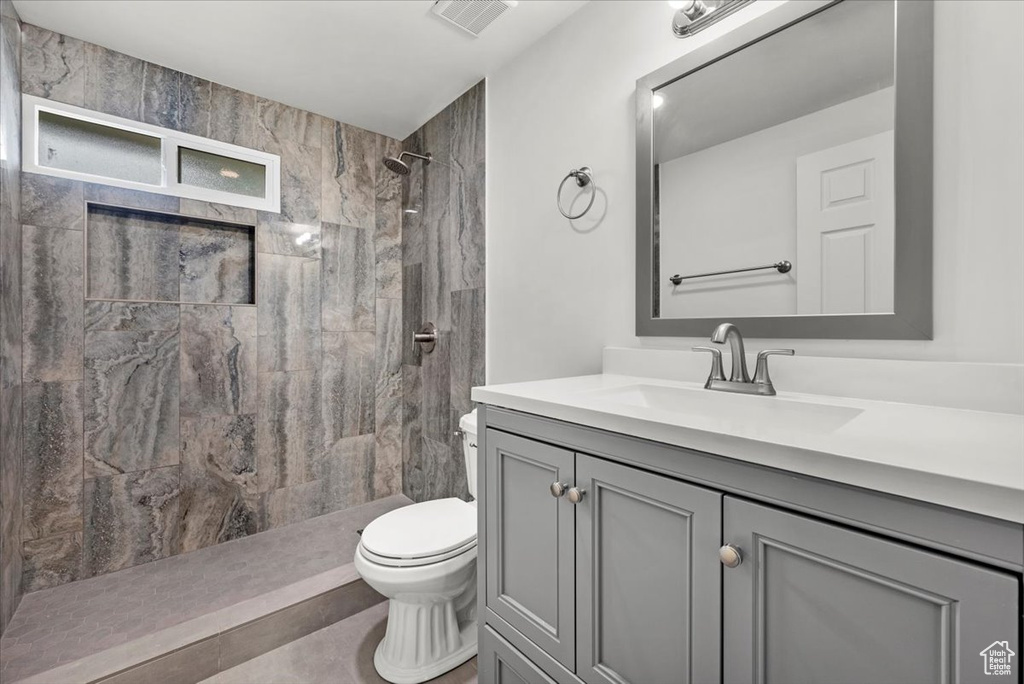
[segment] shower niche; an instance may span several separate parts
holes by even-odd
[[[86,300],[204,304],[256,305],[255,226],[227,221],[196,218],[177,214],[87,202],[85,244]]]

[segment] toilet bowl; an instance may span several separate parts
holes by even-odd
[[[390,600],[386,632],[374,655],[375,668],[381,677],[394,684],[416,684],[439,676],[473,657],[477,652],[476,584],[477,536],[477,513],[475,501],[468,503],[455,497],[418,503],[392,511],[376,519],[365,528],[355,554],[355,567],[365,582]],[[470,496],[476,496],[476,411],[460,419]]]

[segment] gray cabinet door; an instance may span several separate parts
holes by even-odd
[[[480,684],[556,684],[551,678],[487,626],[481,628],[481,639],[478,658],[478,675]]]
[[[723,674],[726,684],[828,684],[832,683],[881,684],[936,684],[993,681],[985,672],[986,661],[981,652],[991,645],[1007,647],[1019,654],[1018,580],[1011,575],[780,510],[725,497],[723,540],[740,548],[744,557],[739,567],[723,569],[724,610]],[[1002,681],[1018,681],[1016,657],[1013,675],[998,678]]]
[[[577,453],[575,482],[586,491],[577,509],[577,675],[590,684],[667,684],[684,683],[713,684],[720,681],[720,640],[721,570],[717,555],[721,537],[721,493]]]
[[[549,493],[552,483],[574,484],[574,453],[548,445],[488,429],[486,436],[485,485],[486,527],[486,606],[570,670],[575,668],[574,566],[575,559],[574,508],[565,497],[555,498]]]

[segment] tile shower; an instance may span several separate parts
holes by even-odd
[[[402,492],[401,179],[382,170],[378,160],[400,148],[398,141],[29,25],[22,26],[22,92],[273,153],[282,157],[282,212],[274,214],[30,174],[22,175],[20,230],[23,288],[24,430],[21,531],[22,587],[33,591],[194,550]]]
[[[403,493],[414,500],[467,495],[457,423],[472,407],[469,388],[484,381],[484,82],[473,87],[403,142],[27,24],[20,26],[10,0],[3,0],[2,130],[6,138],[0,218],[2,292],[0,474],[0,567],[3,573],[0,628],[8,623],[22,595],[172,557]],[[281,155],[281,213],[272,213],[20,172],[18,85],[23,93]],[[386,170],[379,161],[405,150],[433,152],[434,163],[403,178]],[[436,351],[425,356],[408,344],[413,329],[429,319],[442,331]]]

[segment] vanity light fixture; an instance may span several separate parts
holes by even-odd
[[[219,172],[221,176],[228,178],[235,179],[239,178],[239,173],[233,170],[225,168],[222,168]]]
[[[673,19],[672,29],[677,37],[684,38],[694,34],[730,15],[754,0],[674,0],[669,2],[670,6],[677,10]]]
[[[665,100],[663,96],[656,93],[652,95],[651,101],[652,109],[657,109],[663,105]]]

